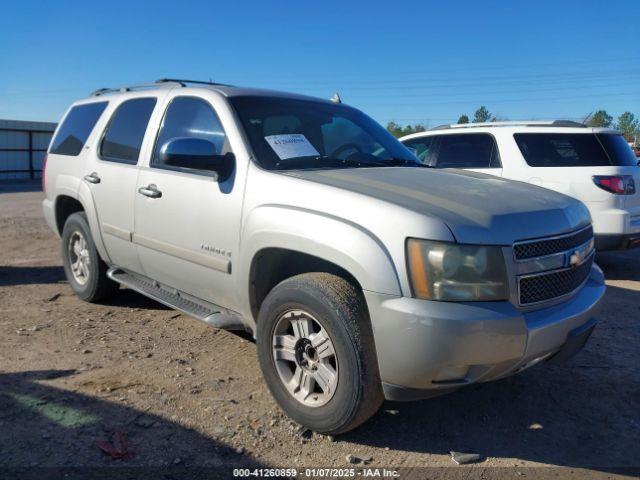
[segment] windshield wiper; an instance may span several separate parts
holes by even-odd
[[[391,166],[405,166],[409,167],[430,168],[436,168],[431,165],[418,162],[411,160],[399,158],[393,158],[389,160]]]
[[[347,165],[351,165],[359,167],[382,167],[387,166],[387,163],[383,161],[371,161],[355,160],[346,158],[348,159],[343,160],[343,164]]]
[[[332,163],[331,165],[326,168],[354,167],[359,168],[382,167],[393,167],[400,166],[426,168],[435,168],[433,166],[417,162],[409,159],[397,158],[373,160],[360,158],[356,159],[348,158],[344,159],[328,156],[318,156],[313,159],[317,161],[328,161]]]
[[[370,167],[388,166],[387,162],[383,161],[370,161],[359,159],[357,160],[348,158],[344,159],[340,159],[336,157],[326,156],[320,156],[315,158],[315,160],[322,160],[326,161],[328,160],[336,162],[340,166]]]

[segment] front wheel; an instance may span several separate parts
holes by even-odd
[[[257,346],[261,368],[269,389],[280,406],[293,420],[317,432],[327,434],[339,434],[357,427],[376,412],[383,400],[372,333],[365,302],[361,292],[344,279],[327,273],[308,273],[289,278],[276,286],[267,296],[260,309],[257,328]]]

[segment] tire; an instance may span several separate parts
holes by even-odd
[[[383,400],[373,337],[365,301],[361,292],[344,279],[327,273],[306,273],[289,278],[274,287],[262,303],[257,321],[257,347],[261,369],[266,382],[274,398],[287,415],[300,424],[322,434],[340,434],[357,427],[377,412]],[[294,331],[301,321],[315,331],[307,335]],[[301,382],[301,371],[315,378],[311,383]],[[313,389],[301,388],[295,393],[297,384],[301,386],[313,384]],[[287,376],[292,370],[291,380],[287,382]],[[333,368],[336,377],[329,374]],[[328,334],[328,345],[325,339]]]
[[[64,225],[62,236],[62,256],[65,275],[71,287],[78,297],[87,302],[96,302],[112,296],[119,288],[119,284],[109,279],[106,274],[108,267],[100,257],[96,249],[86,217],[85,212],[78,212],[69,216]],[[83,267],[75,267],[77,260],[81,257],[87,259]],[[80,256],[73,247],[83,245]]]

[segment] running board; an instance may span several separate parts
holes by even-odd
[[[158,282],[143,276],[127,272],[119,268],[110,268],[106,274],[110,279],[142,294],[164,305],[193,317],[217,328],[228,330],[249,331],[242,321],[239,315],[222,307],[200,300],[196,300],[180,291],[162,286]]]

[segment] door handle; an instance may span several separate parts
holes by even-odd
[[[100,183],[101,179],[100,178],[96,172],[92,172],[91,174],[87,175],[84,176],[84,180],[92,184],[96,184]]]
[[[141,187],[138,189],[138,193],[139,193],[150,198],[159,198],[162,196],[162,192],[158,190],[156,185],[154,184],[150,184],[146,187]]]

